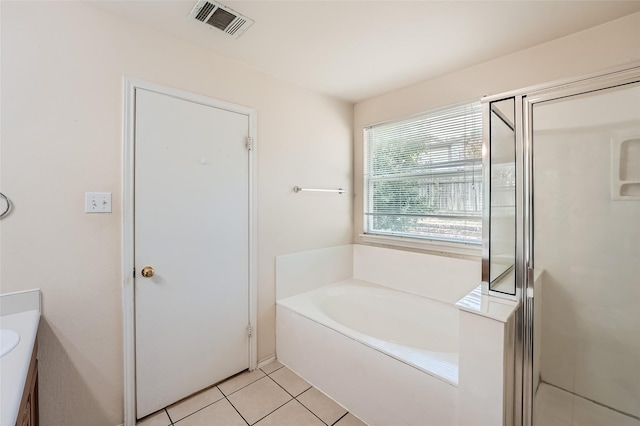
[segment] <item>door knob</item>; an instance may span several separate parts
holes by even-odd
[[[142,269],[141,274],[142,276],[146,278],[150,278],[154,276],[154,269],[150,266],[146,266]]]

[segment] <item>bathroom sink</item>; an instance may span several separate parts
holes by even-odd
[[[17,333],[11,330],[5,329],[0,329],[0,358],[4,356],[13,350],[18,344],[20,339]]]

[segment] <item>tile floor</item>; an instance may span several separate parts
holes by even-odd
[[[252,372],[243,372],[217,385],[170,406],[139,421],[137,426],[244,426],[248,425],[269,426],[367,426],[335,402],[323,394],[279,362],[275,361]]]
[[[536,394],[534,409],[534,426],[640,426],[640,420],[627,416],[551,385],[542,382]]]

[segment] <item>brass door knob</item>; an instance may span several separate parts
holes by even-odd
[[[150,278],[154,276],[154,269],[150,266],[146,266],[142,269],[141,274],[142,276],[146,278]]]

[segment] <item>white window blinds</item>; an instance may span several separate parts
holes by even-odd
[[[401,121],[370,126],[364,129],[365,161],[365,233],[403,236],[460,242],[480,243],[482,234],[482,116],[480,102],[436,111]]]

